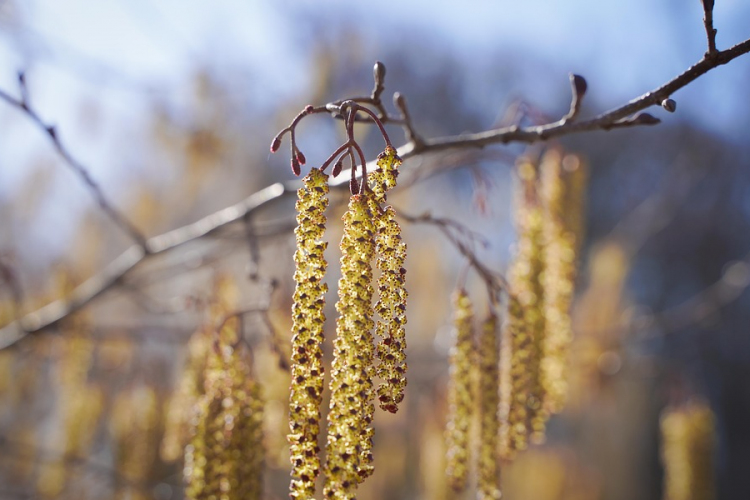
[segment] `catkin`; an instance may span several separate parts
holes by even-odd
[[[498,441],[499,423],[498,416],[499,394],[498,390],[499,382],[499,353],[497,323],[497,317],[491,313],[483,322],[478,344],[479,374],[480,426],[480,438],[478,464],[478,482],[477,499],[482,500],[497,500],[501,497],[499,484]]]
[[[386,191],[395,187],[398,171],[401,161],[393,148],[389,147],[378,156],[377,169],[369,176],[369,183],[372,193],[370,200],[371,211],[375,217],[377,266],[381,273],[378,282],[379,299],[375,307],[379,317],[376,328],[376,332],[381,340],[376,349],[376,354],[380,362],[377,369],[377,374],[382,381],[377,390],[378,398],[381,409],[394,413],[398,410],[398,404],[403,400],[406,383],[406,338],[405,333],[407,292],[405,288],[405,273],[406,245],[401,238],[401,228],[396,219],[393,207],[389,206],[381,208],[380,204],[386,201]]]
[[[371,426],[374,410],[372,402],[373,350],[373,312],[372,301],[373,293],[371,260],[374,254],[374,226],[366,195],[353,195],[350,200],[348,209],[344,216],[344,231],[341,243],[341,278],[339,282],[339,299],[335,307],[340,315],[337,321],[337,336],[334,342],[334,357],[330,382],[331,398],[328,419],[326,477],[324,492],[325,498],[344,499],[354,499],[357,485],[372,473],[372,430]]]
[[[323,329],[325,318],[323,311],[327,286],[323,281],[327,265],[324,255],[327,243],[322,241],[326,220],[324,212],[328,204],[328,176],[314,167],[303,180],[304,186],[298,190],[296,239],[297,247],[294,257],[296,267],[294,278],[296,283],[293,310],[292,382],[290,392],[290,432],[288,436],[290,447],[293,479],[290,484],[290,498],[312,499],[315,492],[315,482],[320,470],[318,435],[320,431],[320,406],[322,401],[324,368],[322,362]]]
[[[710,408],[705,403],[692,403],[682,407],[666,409],[661,417],[662,451],[662,460],[664,467],[664,500],[711,500],[715,498],[713,459],[715,448],[714,416]]]
[[[526,449],[528,442],[528,417],[529,413],[527,403],[528,393],[531,382],[531,373],[528,368],[529,359],[531,355],[531,339],[528,332],[523,310],[516,295],[510,294],[508,298],[508,307],[507,320],[502,331],[501,346],[500,379],[500,452],[504,459],[512,459],[516,452]]]
[[[526,389],[527,393],[526,402],[528,417],[528,430],[533,441],[540,442],[544,440],[544,431],[549,414],[541,403],[546,399],[540,371],[545,332],[544,289],[542,282],[544,271],[544,261],[542,231],[544,215],[537,190],[537,167],[529,161],[524,160],[518,165],[519,190],[516,200],[516,229],[518,233],[517,249],[515,259],[509,271],[509,280],[511,289],[515,295],[521,310],[525,333],[529,341],[526,347],[525,368],[528,372],[529,384]]]
[[[239,347],[236,318],[226,322],[208,356],[205,375],[205,393],[199,400],[192,419],[192,438],[186,449],[184,473],[186,484],[186,498],[196,500],[212,497],[221,500],[259,500],[262,496],[262,482],[265,454],[263,444],[263,411],[264,407],[259,385],[255,382]]]
[[[473,312],[471,300],[464,289],[456,291],[453,298],[455,310],[454,317],[455,342],[450,354],[450,377],[448,389],[448,413],[446,431],[447,465],[446,471],[449,484],[454,491],[461,491],[466,488],[469,466],[469,454],[470,426],[474,401],[472,387],[472,363],[473,343],[472,332]]]
[[[572,326],[570,311],[574,293],[576,240],[575,234],[565,226],[565,218],[567,210],[575,208],[566,203],[566,188],[561,156],[559,152],[551,150],[545,156],[541,164],[541,191],[546,210],[543,227],[545,272],[543,281],[544,291],[544,308],[546,333],[542,342],[541,381],[545,396],[544,407],[548,413],[559,413],[564,405],[567,392],[566,368],[568,360],[568,354],[572,338]]]
[[[119,394],[114,403],[111,414],[110,427],[115,442],[115,462],[118,473],[128,480],[131,486],[121,486],[116,493],[115,497],[124,499],[133,496],[139,496],[139,492],[131,491],[132,487],[145,487],[156,459],[159,419],[158,398],[153,388],[146,386],[139,386]]]

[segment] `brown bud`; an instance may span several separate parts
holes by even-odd
[[[633,123],[648,125],[653,125],[657,124],[661,122],[661,120],[648,113],[640,113],[632,119]]]
[[[353,196],[354,195],[359,193],[359,184],[356,178],[352,178],[350,181],[350,192]]]
[[[373,76],[376,83],[382,84],[385,76],[386,68],[382,62],[379,61],[374,64],[373,70]]]
[[[310,114],[314,112],[314,107],[311,105],[307,105],[306,107],[305,105],[304,111],[306,114]]]
[[[403,113],[406,107],[406,100],[402,93],[396,92],[393,97],[394,105]]]
[[[270,148],[271,153],[273,153],[277,152],[280,147],[281,143],[281,138],[278,136],[274,138]]]
[[[300,166],[300,162],[298,160],[296,156],[292,158],[291,163],[291,169],[295,176],[299,176],[301,172]]]
[[[676,101],[670,98],[669,98],[662,100],[661,105],[662,107],[669,112],[672,113],[676,111]]]
[[[332,175],[334,178],[338,176],[341,172],[343,167],[343,161],[344,160],[340,159],[333,165]]]
[[[304,165],[306,163],[306,159],[304,155],[301,151],[297,151],[296,154],[296,158],[300,165]]]
[[[586,93],[587,89],[587,83],[584,77],[575,74],[571,74],[570,78],[575,92],[578,97],[582,97]]]

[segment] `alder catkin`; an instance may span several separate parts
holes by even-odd
[[[541,378],[541,363],[546,331],[545,322],[543,277],[544,273],[543,232],[544,214],[538,192],[538,176],[537,167],[528,160],[524,160],[518,165],[519,190],[516,200],[516,228],[518,235],[516,255],[509,272],[509,283],[523,313],[524,328],[529,339],[526,365],[529,375],[528,395],[526,399],[530,437],[534,442],[544,442],[544,431],[549,414],[543,406],[545,391]]]
[[[376,332],[381,340],[377,346],[376,354],[380,362],[377,369],[377,374],[382,381],[377,390],[380,409],[395,413],[404,397],[407,367],[406,360],[406,337],[405,333],[407,292],[405,288],[405,263],[407,248],[401,236],[401,228],[396,219],[395,211],[392,206],[380,207],[386,198],[386,192],[396,186],[396,180],[401,160],[391,146],[378,156],[377,168],[369,177],[369,183],[372,193],[370,201],[371,211],[375,217],[377,266],[381,273],[378,282],[379,299],[375,307],[379,317],[376,328]]]
[[[331,398],[328,419],[326,477],[324,497],[336,499],[354,499],[357,485],[372,473],[372,423],[374,408],[372,403],[373,351],[373,339],[371,331],[374,325],[372,300],[373,296],[371,260],[374,254],[374,226],[367,195],[353,195],[350,200],[348,209],[343,217],[344,229],[341,245],[341,276],[336,307],[339,313],[330,382]]]
[[[294,256],[296,289],[294,293],[291,373],[292,377],[289,406],[290,418],[290,432],[288,436],[292,465],[290,489],[290,497],[297,499],[312,499],[315,492],[315,481],[320,471],[318,436],[320,431],[320,406],[322,401],[324,369],[322,359],[323,328],[325,320],[324,309],[327,286],[323,281],[327,265],[324,255],[327,243],[322,241],[326,223],[325,210],[328,205],[328,175],[314,167],[303,180],[304,186],[298,190],[298,200],[296,205],[298,226],[295,230],[297,249]]]
[[[570,313],[574,292],[576,249],[576,238],[574,233],[565,227],[565,217],[567,210],[574,210],[570,203],[566,204],[566,189],[561,154],[555,150],[550,150],[544,157],[541,164],[541,192],[545,207],[545,214],[543,227],[545,272],[543,281],[544,291],[544,308],[546,333],[542,344],[541,381],[545,396],[544,407],[548,413],[559,413],[564,406],[567,394],[567,372],[568,354],[572,338],[572,324]]]
[[[258,500],[262,498],[265,451],[263,443],[263,421],[264,405],[257,382],[253,380],[251,371],[240,348],[236,317],[225,322],[209,353],[206,366],[204,394],[199,400],[192,419],[191,441],[186,448],[184,474],[186,485],[185,494],[187,499],[200,500],[207,498],[215,498],[225,500]]]
[[[472,392],[473,337],[472,333],[473,311],[471,301],[465,290],[461,289],[454,293],[453,299],[455,311],[454,316],[455,343],[450,352],[450,376],[448,390],[448,412],[446,432],[447,466],[446,471],[449,484],[454,491],[461,491],[465,489],[467,481],[469,466],[470,444],[470,426],[474,401]]]
[[[714,500],[715,490],[713,458],[715,451],[715,440],[714,417],[711,410],[706,404],[694,402],[681,407],[664,409],[660,423],[662,438],[662,462],[664,466],[664,500]]]
[[[523,310],[516,296],[511,294],[508,296],[507,320],[502,331],[501,340],[500,381],[500,452],[503,458],[508,459],[514,458],[516,452],[526,449],[528,442],[528,423],[529,413],[527,403],[529,388],[531,384],[531,373],[528,368],[529,359],[531,355],[532,340],[528,332]]]
[[[498,455],[499,445],[498,439],[499,425],[498,415],[499,397],[499,351],[497,326],[497,318],[492,312],[483,322],[478,344],[480,424],[480,438],[478,464],[478,480],[477,499],[482,500],[500,500],[499,469]]]

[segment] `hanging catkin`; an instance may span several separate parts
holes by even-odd
[[[326,222],[324,212],[328,204],[328,176],[314,167],[303,180],[304,186],[298,190],[296,239],[297,247],[294,258],[296,268],[294,276],[296,284],[293,309],[293,338],[291,372],[292,378],[289,407],[290,423],[289,438],[293,478],[290,485],[290,498],[312,499],[315,492],[315,482],[320,470],[318,435],[320,431],[320,406],[322,401],[324,368],[322,362],[323,329],[325,318],[323,311],[327,286],[323,281],[327,265],[324,255],[327,243],[322,241]]]
[[[339,299],[335,307],[339,313],[330,382],[331,398],[328,419],[326,478],[324,492],[325,498],[350,499],[355,498],[356,486],[372,473],[372,422],[374,407],[372,403],[373,351],[373,339],[371,331],[374,325],[372,300],[373,296],[371,260],[374,254],[374,226],[367,195],[352,195],[348,209],[344,216],[344,231],[341,243],[341,278],[339,282]]]
[[[498,441],[499,423],[498,416],[499,394],[498,390],[499,382],[499,353],[497,323],[497,318],[492,312],[483,322],[478,344],[479,388],[480,434],[478,465],[478,482],[477,499],[482,500],[497,500],[501,497],[499,484]]]
[[[455,343],[451,350],[450,357],[450,377],[448,389],[448,413],[446,431],[447,465],[446,471],[449,484],[454,491],[462,491],[466,486],[469,466],[470,444],[470,426],[474,401],[472,386],[473,341],[472,334],[473,311],[471,301],[465,290],[461,289],[454,293],[454,319]]]
[[[541,163],[541,191],[546,211],[543,224],[545,273],[543,281],[544,289],[544,308],[546,333],[542,345],[541,382],[545,394],[544,407],[549,413],[557,413],[561,411],[566,399],[567,389],[567,371],[568,353],[572,339],[572,328],[570,312],[574,291],[576,248],[576,235],[565,226],[566,211],[575,209],[570,203],[566,203],[566,186],[561,155],[557,150],[550,150],[544,157]]]
[[[664,500],[713,500],[715,496],[713,458],[715,451],[715,441],[714,418],[712,411],[706,404],[695,402],[681,407],[669,408],[664,411],[661,418],[662,450],[662,460],[664,467]]]
[[[259,385],[255,381],[240,349],[237,327],[238,320],[234,318],[225,322],[223,328],[218,332],[207,360],[205,376],[205,393],[199,400],[192,419],[193,426],[191,442],[186,448],[184,474],[186,482],[186,498],[194,500],[213,498],[228,500],[259,500],[262,496],[262,478],[265,454],[263,444],[263,404]]]
[[[401,161],[393,148],[389,147],[378,156],[378,169],[369,176],[369,184],[372,190],[371,203],[371,211],[375,217],[377,266],[381,273],[378,282],[379,299],[375,307],[379,317],[375,331],[381,339],[375,351],[380,362],[377,369],[377,375],[383,380],[377,390],[380,407],[385,410],[394,413],[398,410],[398,404],[403,400],[406,383],[406,338],[405,334],[407,293],[405,287],[405,273],[406,245],[401,238],[401,228],[396,219],[393,206],[380,207],[386,201],[386,191],[395,187],[398,171]]]

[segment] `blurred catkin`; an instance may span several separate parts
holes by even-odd
[[[715,434],[713,413],[706,403],[695,402],[683,406],[665,409],[661,417],[662,451],[662,460],[664,467],[664,500],[711,500],[715,499],[714,472]]]
[[[353,195],[350,200],[348,209],[344,216],[344,231],[341,243],[341,278],[339,282],[339,299],[335,307],[340,315],[337,321],[337,336],[334,342],[334,357],[330,382],[331,398],[328,419],[326,478],[324,492],[325,498],[344,499],[354,499],[357,485],[372,473],[372,422],[374,407],[372,403],[373,351],[373,340],[371,331],[374,325],[372,300],[373,294],[371,261],[374,254],[374,226],[367,195]]]
[[[294,258],[296,268],[294,276],[296,284],[293,308],[293,337],[289,410],[290,414],[288,439],[290,446],[292,468],[290,488],[290,498],[311,499],[315,492],[315,481],[320,471],[318,437],[320,430],[320,406],[322,401],[324,368],[322,361],[323,330],[325,318],[323,311],[327,286],[323,281],[327,265],[324,255],[327,243],[322,241],[326,222],[324,212],[328,204],[328,176],[314,167],[303,180],[304,186],[298,190],[296,239],[297,247]]]
[[[386,191],[395,187],[398,171],[401,161],[393,148],[387,147],[385,151],[379,155],[376,170],[370,174],[369,182],[372,192],[370,207],[375,218],[377,266],[380,271],[378,282],[379,299],[375,307],[379,317],[376,328],[376,332],[381,340],[376,349],[376,354],[380,362],[377,369],[377,374],[382,380],[377,390],[380,407],[384,410],[394,413],[398,410],[398,405],[403,399],[406,382],[406,337],[405,333],[407,292],[405,288],[405,263],[407,248],[401,237],[401,229],[392,206],[380,207],[386,200]]]
[[[572,338],[572,327],[570,309],[573,302],[577,244],[575,232],[565,225],[567,215],[573,219],[572,214],[582,206],[582,200],[575,200],[568,196],[566,180],[560,152],[551,149],[544,157],[541,164],[541,192],[546,210],[543,228],[545,269],[543,282],[544,290],[544,308],[546,333],[542,342],[541,384],[544,390],[544,408],[550,413],[557,413],[561,411],[566,399],[567,391],[567,372],[568,354]]]
[[[528,409],[527,404],[528,392],[531,381],[531,373],[528,367],[528,361],[531,354],[531,339],[528,333],[523,310],[516,295],[510,294],[508,298],[507,319],[502,331],[501,346],[500,377],[500,452],[504,459],[512,459],[517,451],[526,449],[528,442]]]
[[[469,466],[470,444],[470,427],[474,402],[472,387],[473,341],[472,326],[474,315],[471,301],[465,290],[461,289],[454,293],[453,299],[455,311],[454,318],[455,343],[450,352],[450,377],[448,389],[448,411],[446,431],[447,466],[446,471],[449,484],[454,491],[462,491],[466,488]]]
[[[254,380],[239,341],[237,317],[224,322],[223,327],[217,334],[208,356],[204,378],[204,395],[199,399],[192,418],[191,440],[186,448],[184,474],[186,485],[186,498],[196,500],[210,498],[222,500],[257,500],[262,498],[263,474],[265,455],[263,443],[263,416],[264,406],[259,384]]]
[[[492,312],[483,322],[478,344],[479,390],[480,426],[480,436],[478,466],[478,490],[477,499],[482,500],[497,500],[501,497],[499,481],[499,444],[498,440],[499,424],[498,416],[499,396],[499,352],[497,324],[497,317]]]
[[[160,409],[158,403],[158,397],[154,389],[148,386],[141,385],[119,393],[113,404],[109,423],[114,445],[115,467],[119,475],[131,485],[121,485],[115,495],[119,499],[141,497],[141,493],[148,490],[148,482],[155,463],[158,446]],[[131,487],[136,487],[134,492]]]
[[[518,180],[516,198],[515,222],[517,233],[517,250],[509,270],[509,284],[511,292],[508,308],[508,321],[505,328],[504,355],[506,359],[502,370],[503,400],[502,446],[505,458],[511,458],[515,450],[525,449],[529,438],[535,442],[543,441],[548,414],[542,403],[545,398],[545,389],[542,383],[540,372],[545,333],[544,289],[542,280],[544,275],[543,231],[544,215],[538,191],[538,174],[536,165],[527,159],[522,159],[518,166]]]

